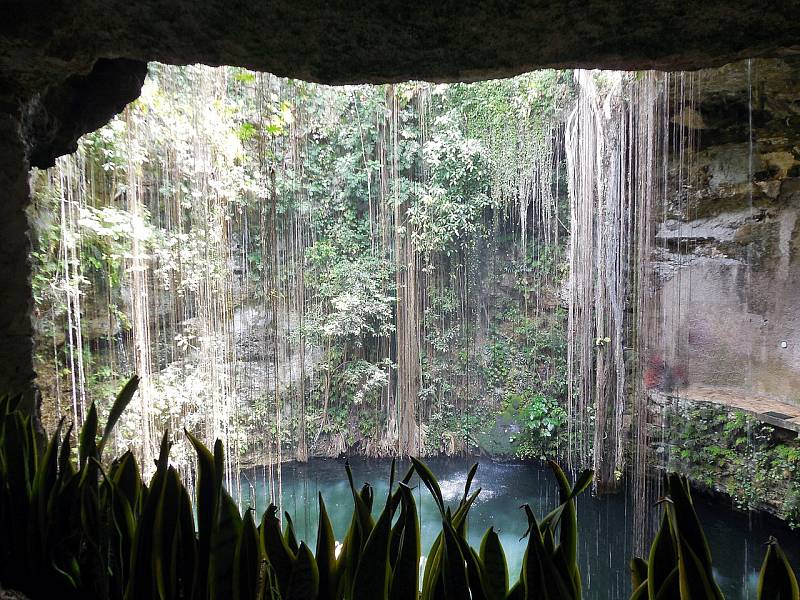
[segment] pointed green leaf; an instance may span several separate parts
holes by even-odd
[[[287,600],[317,600],[319,592],[319,574],[317,565],[313,555],[305,542],[302,542],[298,550],[297,557],[294,563],[286,597]]]
[[[247,510],[243,521],[241,533],[237,541],[234,559],[233,592],[233,599],[250,600],[257,598],[259,572],[261,560],[260,544],[257,531],[252,514],[252,510]]]
[[[399,535],[400,541],[390,583],[390,600],[416,600],[419,589],[419,565],[421,552],[420,539],[420,527],[415,502],[412,491],[405,483],[401,483],[400,488],[402,504],[402,512],[398,523],[402,523],[402,529],[393,531],[393,535]]]
[[[338,583],[338,579],[335,552],[335,539],[331,523],[321,493],[319,493],[319,519],[316,552],[316,559],[320,581],[319,600],[335,600]]]
[[[483,536],[480,547],[480,556],[485,572],[486,592],[491,600],[504,600],[508,593],[509,579],[508,568],[505,553],[497,534],[491,526]]]
[[[768,543],[768,550],[761,568],[758,583],[758,600],[800,600],[800,592],[795,574],[787,558],[776,539],[771,537]]]
[[[102,454],[104,448],[117,422],[132,398],[138,387],[139,381],[138,376],[134,375],[124,386],[117,396],[111,408],[98,449],[98,453]]]

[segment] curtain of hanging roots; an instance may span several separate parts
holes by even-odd
[[[458,327],[467,367],[449,372],[450,387],[465,391],[454,403],[460,415],[470,407],[476,356],[475,331],[489,331],[492,311],[479,300],[481,270],[509,268],[491,258],[498,247],[492,233],[464,244],[445,257],[419,247],[410,209],[429,184],[430,170],[424,152],[437,111],[430,84],[386,85],[379,102],[363,103],[359,92],[313,86],[301,94],[298,84],[260,73],[240,86],[252,109],[256,133],[249,147],[255,180],[237,189],[238,160],[215,132],[234,128],[233,116],[217,109],[230,99],[232,70],[199,67],[158,67],[159,102],[174,104],[170,114],[130,106],[118,121],[122,159],[117,170],[95,169],[83,145],[45,177],[46,186],[59,200],[58,292],[66,308],[65,364],[70,375],[56,403],[80,425],[86,409],[85,298],[89,293],[106,293],[108,350],[103,359],[116,373],[138,372],[142,379],[138,396],[115,440],[119,450],[131,445],[148,470],[163,430],[170,429],[176,444],[172,454],[191,486],[194,458],[180,431],[184,426],[210,443],[221,438],[227,450],[226,483],[232,489],[248,486],[253,497],[255,481],[240,481],[241,461],[260,467],[264,495],[280,504],[283,459],[305,460],[328,431],[327,453],[346,451],[345,432],[329,432],[337,369],[350,358],[367,360],[386,373],[386,383],[374,404],[375,438],[364,447],[367,454],[417,454],[428,448],[425,423],[443,394],[428,402],[419,396],[430,384],[423,366],[438,354],[426,335],[426,327]],[[489,168],[491,211],[485,231],[512,231],[513,255],[522,284],[521,313],[535,323],[549,316],[557,302],[540,292],[561,286],[555,269],[540,268],[563,245],[561,233],[568,231],[569,292],[567,317],[568,457],[572,467],[591,466],[596,470],[598,490],[615,490],[624,473],[626,443],[631,437],[637,542],[650,538],[649,508],[658,491],[647,471],[654,464],[651,408],[642,368],[659,343],[655,336],[654,226],[668,202],[683,202],[695,138],[682,115],[693,103],[694,78],[685,74],[574,72],[577,94],[571,113],[533,124],[523,117],[482,128],[481,147]],[[344,114],[354,117],[364,181],[370,257],[394,266],[394,280],[383,283],[385,296],[394,295],[394,331],[376,334],[373,349],[344,345],[342,358],[333,358],[334,337],[324,331],[314,343],[308,335],[309,320],[326,316],[332,307],[308,281],[308,251],[318,240],[305,171],[316,128],[336,126]],[[115,330],[111,287],[89,279],[81,262],[84,220],[96,205],[124,210],[130,246],[121,257],[122,303],[129,322]],[[454,310],[428,323],[429,310],[445,289],[453,292]],[[271,129],[277,104],[288,105],[293,117],[282,134]],[[558,221],[563,195],[568,199],[569,224]],[[171,394],[182,399],[178,407],[163,406]],[[412,146],[419,149],[410,165],[406,158]],[[566,173],[567,190],[560,188],[561,171]],[[54,333],[53,353],[58,360],[58,342]]]

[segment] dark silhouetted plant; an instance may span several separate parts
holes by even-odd
[[[92,405],[79,434],[76,458],[70,446],[70,433],[60,424],[48,444],[42,448],[31,419],[14,397],[0,400],[0,583],[36,598],[72,598],[130,600],[214,599],[255,600],[580,600],[582,592],[577,556],[578,527],[575,498],[591,484],[593,473],[585,470],[572,485],[557,463],[549,463],[559,486],[559,505],[539,521],[528,505],[523,506],[528,521],[527,546],[518,580],[511,584],[505,554],[495,530],[487,529],[477,550],[467,543],[467,516],[481,490],[470,491],[478,465],[470,468],[462,497],[455,509],[446,505],[436,477],[417,459],[396,485],[394,463],[391,468],[389,491],[376,520],[373,516],[374,494],[369,484],[357,490],[349,467],[345,466],[355,508],[339,554],[324,501],[319,495],[319,523],[315,551],[297,540],[290,515],[282,528],[277,508],[271,504],[257,525],[252,509],[242,514],[224,486],[223,446],[218,440],[211,451],[186,431],[197,455],[196,496],[194,503],[169,460],[170,442],[165,433],[152,480],[145,485],[133,454],[127,452],[104,468],[101,455],[115,423],[135,392],[138,380],[134,377],[117,396],[104,431],[99,435],[97,413]],[[665,514],[648,560],[632,560],[634,600],[715,600],[722,597],[712,577],[710,552],[691,502],[687,482],[675,475],[669,477]],[[771,539],[759,581],[759,600],[798,600],[797,580],[777,542]],[[433,543],[420,581],[420,523],[410,483],[415,472],[433,496],[441,521],[441,532]]]
[[[666,508],[657,534],[652,544],[648,560],[634,558],[631,562],[631,572],[634,591],[631,600],[722,600],[723,596],[714,579],[710,549],[692,503],[688,479],[673,473],[667,478],[667,493],[662,502]],[[758,600],[799,600],[798,585],[793,570],[776,540],[772,537],[760,574],[758,588]]]

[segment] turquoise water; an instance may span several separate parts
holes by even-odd
[[[521,539],[527,523],[520,506],[528,502],[540,517],[556,506],[559,495],[548,467],[529,463],[499,463],[477,458],[479,466],[472,488],[482,490],[470,514],[469,535],[471,544],[477,547],[484,532],[491,525],[498,532],[506,552],[512,581],[518,577],[525,545]],[[712,550],[718,580],[728,600],[755,600],[755,585],[766,539],[772,534],[779,539],[796,568],[800,565],[800,536],[773,519],[742,514],[729,506],[697,496],[695,502]],[[588,600],[628,600],[630,593],[628,562],[632,554],[632,512],[630,500],[624,493],[593,498],[587,491],[579,500],[580,559],[585,595]],[[308,464],[288,463],[282,468],[283,508],[292,515],[298,536],[313,548],[316,541],[318,492],[322,492],[337,539],[341,540],[347,530],[352,509],[352,498],[342,461],[313,458]],[[477,459],[432,459],[426,462],[438,477],[446,501],[455,506],[462,495],[467,471]],[[375,513],[382,508],[387,492],[390,460],[352,459],[351,465],[357,487],[368,481],[375,489]],[[422,525],[422,552],[424,557],[440,529],[438,512],[427,490],[415,478],[413,483]],[[243,477],[243,497],[251,499],[260,515],[268,504],[263,470],[257,469],[245,472],[251,490]],[[398,478],[404,475],[407,465],[398,465]]]

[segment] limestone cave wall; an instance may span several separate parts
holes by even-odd
[[[702,397],[703,389],[724,390],[740,397],[774,397],[789,404],[800,405],[800,62],[796,59],[743,61],[717,69],[700,71],[696,78],[696,104],[687,124],[698,135],[699,150],[689,164],[689,185],[685,192],[669,199],[656,234],[656,305],[652,317],[655,334],[654,352],[664,352],[662,359],[679,370],[682,385],[687,385],[691,395]]]

